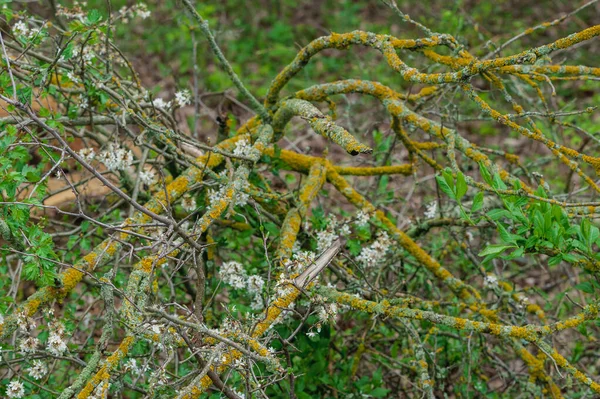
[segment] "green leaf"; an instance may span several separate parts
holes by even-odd
[[[17,89],[17,97],[19,102],[23,104],[29,105],[31,103],[32,89],[31,87],[23,87]]]
[[[494,245],[490,245],[477,255],[481,257],[491,255],[497,255],[510,248],[515,248],[515,246],[513,245],[493,244]]]
[[[386,397],[387,393],[391,391],[392,390],[388,389],[382,387],[378,387],[371,391],[370,395],[375,398],[381,398]]]
[[[93,9],[89,11],[87,17],[88,24],[94,24],[98,22],[102,19],[102,17],[100,13],[97,9]]]
[[[446,180],[441,176],[437,175],[436,180],[441,190],[452,199],[456,199],[455,194],[453,190],[448,184]]]
[[[456,197],[459,201],[467,192],[468,188],[464,174],[460,171],[457,175],[456,190]]]
[[[483,162],[480,162],[479,165],[480,169],[480,173],[485,182],[489,185],[492,186],[492,177],[489,171]]]
[[[594,289],[591,283],[592,282],[587,281],[576,285],[574,288],[578,290],[582,291],[589,294],[593,294],[594,293]]]
[[[473,213],[479,211],[483,206],[484,200],[484,196],[483,192],[478,192],[475,196],[472,203],[471,212]]]

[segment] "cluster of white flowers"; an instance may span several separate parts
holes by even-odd
[[[36,380],[40,380],[41,379],[47,374],[48,370],[48,369],[45,363],[40,360],[34,360],[33,362],[33,366],[27,370],[30,377]]]
[[[64,326],[59,322],[54,322],[49,325],[49,330],[50,332],[46,349],[47,351],[55,356],[62,356],[68,349],[66,344],[64,340],[65,332]]]
[[[226,262],[221,266],[219,273],[223,281],[228,284],[237,289],[243,289],[246,285],[246,274],[241,263],[234,261]]]
[[[368,225],[370,218],[370,214],[364,210],[361,210],[357,213],[355,223],[358,226],[363,226]]]
[[[427,205],[427,208],[424,214],[425,218],[430,219],[432,219],[436,217],[437,213],[437,203],[435,200]]]
[[[155,98],[152,102],[153,106],[157,108],[165,109],[169,109],[167,108],[171,107],[171,101],[167,102],[161,98],[159,97],[160,98]]]
[[[84,59],[83,60],[87,61],[91,61],[95,56],[96,55],[92,47],[88,45],[83,46],[83,48],[81,45],[77,45],[73,47],[72,52],[72,57],[76,59],[80,57]],[[72,80],[75,82],[78,80]]]
[[[78,98],[79,98],[78,108],[85,109],[89,108],[89,101],[87,97],[83,94],[80,94]]]
[[[335,316],[336,316],[338,312],[338,308],[337,304],[333,303],[329,304],[322,304],[318,311],[318,316],[320,321],[324,323],[327,322],[331,321],[335,321]]]
[[[84,148],[79,151],[79,155],[87,162],[89,163],[90,162],[95,158],[96,154],[94,149],[92,148]]]
[[[361,263],[365,267],[372,267],[377,265],[385,256],[391,245],[391,241],[389,237],[385,231],[380,231],[376,239],[370,246],[362,248],[360,253],[357,257],[356,260]]]
[[[248,276],[243,268],[242,264],[234,261],[223,263],[219,272],[221,279],[226,283],[236,289],[245,289],[249,294],[253,296],[253,300],[251,304],[251,309],[259,310],[264,307],[261,296],[265,283],[264,279],[257,275],[252,275]]]
[[[36,326],[35,322],[32,318],[27,316],[24,312],[19,312],[17,316],[17,324],[20,331],[26,334],[28,334],[35,330]]]
[[[245,206],[248,202],[250,198],[249,194],[244,191],[249,187],[249,183],[247,181],[243,181],[237,180],[234,185],[234,194],[231,203],[235,206]],[[209,189],[209,197],[211,206],[225,199],[226,197],[226,186],[222,186],[219,190]],[[227,171],[223,171],[222,174]]]
[[[140,172],[138,177],[142,183],[146,185],[150,185],[154,183],[156,177],[154,172],[155,171],[147,169],[149,170],[144,170]]]
[[[242,140],[237,141],[235,145],[236,145],[233,151],[233,154],[237,156],[249,156],[251,153],[253,148],[250,142],[246,139],[242,139]]]
[[[492,274],[488,274],[484,279],[484,286],[490,288],[496,287],[498,283],[498,277]]]
[[[177,106],[182,107],[191,103],[191,95],[189,91],[187,90],[182,90],[175,93],[175,101],[177,105]]]
[[[23,21],[19,21],[17,22],[16,22],[12,29],[14,35],[17,36],[24,36],[28,38],[29,39],[31,39],[40,34],[41,30],[41,28],[34,28],[30,29],[28,25],[28,24]]]
[[[125,364],[125,369],[129,371],[134,375],[139,376],[143,374],[148,368],[147,364],[140,368],[137,363],[136,359],[130,358]]]
[[[13,27],[12,30],[14,35],[19,36],[27,36],[29,32],[29,28],[28,28],[27,24],[22,21],[18,21]]]
[[[119,14],[120,14],[124,23],[128,23],[130,19],[137,17],[142,19],[146,19],[151,16],[151,12],[148,9],[147,5],[144,3],[139,3],[129,8],[124,6],[119,10]]]
[[[61,16],[66,18],[84,20],[87,14],[83,11],[87,6],[87,2],[83,2],[79,3],[79,2],[75,0],[71,8],[67,8],[59,4],[56,5],[57,10],[56,12],[57,16]]]
[[[262,277],[261,277],[257,275],[252,275],[248,277],[247,282],[247,288],[249,293],[256,294],[260,294],[262,291],[265,283]]]
[[[10,398],[20,398],[24,397],[25,393],[24,386],[22,382],[15,380],[16,381],[11,381],[8,385],[6,392],[7,397]]]
[[[37,338],[33,337],[29,337],[23,340],[22,340],[19,346],[19,348],[20,352],[24,354],[29,353],[34,353],[39,345],[39,341]]]
[[[195,197],[188,194],[187,194],[182,197],[182,200],[181,204],[184,210],[188,212],[192,212],[196,210],[197,206],[196,202]]]
[[[334,229],[328,229],[321,231],[317,232],[317,243],[318,251],[323,251],[330,247],[335,240],[339,238],[338,234],[336,233]]]
[[[123,170],[131,166],[133,162],[133,153],[129,150],[122,148],[115,144],[109,144],[108,149],[99,154],[98,160],[104,164],[109,170]]]
[[[76,83],[80,80],[79,79],[75,74],[73,71],[69,71],[66,75],[71,82]]]

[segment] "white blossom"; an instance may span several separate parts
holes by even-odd
[[[27,36],[29,31],[29,29],[27,25],[22,21],[18,21],[13,27],[13,33],[18,36],[20,35]]]
[[[497,286],[498,280],[498,279],[495,275],[491,274],[488,274],[484,279],[484,286],[489,287],[493,287]]]
[[[129,150],[124,149],[115,144],[111,143],[106,151],[100,153],[98,160],[104,164],[109,170],[123,170],[129,167],[133,162],[133,153]]]
[[[41,379],[47,374],[48,370],[46,364],[40,360],[35,360],[33,361],[33,365],[30,369],[29,367],[28,373],[30,377],[36,380],[40,380]]]
[[[265,283],[261,276],[256,275],[252,275],[248,277],[247,282],[247,288],[250,293],[255,294],[259,294],[261,293]]]
[[[337,304],[333,303],[331,304],[324,304],[319,308],[318,315],[320,321],[324,322],[333,321],[338,312],[338,308]]]
[[[339,232],[341,236],[348,236],[352,233],[351,232],[349,225],[346,223],[340,227]]]
[[[246,274],[241,263],[233,261],[223,263],[219,272],[222,280],[226,283],[237,289],[242,289],[246,287]]]
[[[79,80],[75,75],[73,71],[69,71],[67,74],[67,76],[70,81],[75,83],[79,81]]]
[[[317,234],[317,243],[318,251],[321,252],[325,250],[330,247],[333,243],[339,237],[333,229],[329,230],[319,231]]]
[[[193,212],[197,207],[195,197],[185,194],[182,199],[182,203],[181,203],[184,210],[188,212]]]
[[[93,148],[84,148],[79,151],[79,155],[88,163],[92,161],[95,157],[96,156],[95,151]]]
[[[370,217],[369,213],[363,210],[360,210],[357,214],[355,224],[358,226],[363,226],[368,225]]]
[[[155,175],[154,171],[150,170],[144,170],[140,172],[139,177],[140,181],[144,184],[149,185],[153,184],[155,180]]]
[[[183,90],[175,93],[175,101],[179,107],[182,107],[191,103],[191,99],[190,92],[187,90]]]
[[[39,344],[39,340],[37,338],[33,337],[29,337],[23,340],[22,340],[19,346],[19,350],[23,353],[31,353],[35,352]]]
[[[17,324],[20,331],[25,333],[29,333],[34,330],[35,330],[36,326],[35,321],[24,313],[22,312],[21,312],[17,314]]]
[[[63,337],[65,334],[64,327],[61,323],[55,322],[50,325],[50,332],[46,349],[49,352],[55,356],[62,356],[64,352],[68,349],[66,344],[63,339]]]
[[[166,102],[161,98],[155,98],[152,103],[155,106],[153,107],[165,109],[170,107],[171,106],[171,102]]]
[[[427,208],[424,214],[425,218],[430,219],[435,218],[437,214],[437,203],[438,202],[434,201],[427,205]]]
[[[309,331],[305,334],[310,338],[314,338],[317,334],[317,333],[313,331]]]
[[[372,267],[377,265],[384,257],[390,247],[391,243],[390,239],[386,232],[379,232],[377,238],[370,246],[362,248],[360,253],[357,257],[356,260],[366,267]]]
[[[8,387],[6,391],[6,395],[10,398],[21,398],[23,397],[25,393],[23,383],[19,381],[11,381],[8,386]]]
[[[252,150],[252,146],[248,139],[243,139],[236,142],[236,146],[234,150],[233,149],[233,154],[237,156],[248,156],[251,154]]]

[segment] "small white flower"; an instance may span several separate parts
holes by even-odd
[[[11,381],[8,386],[6,393],[9,398],[21,398],[25,395],[24,387],[23,383],[19,381]]]
[[[157,108],[167,109],[168,108],[171,106],[171,102],[166,102],[161,98],[157,98],[153,100],[152,104]]]
[[[314,338],[317,334],[317,333],[313,331],[309,331],[305,334],[310,338]]]
[[[23,340],[22,340],[19,346],[19,350],[23,353],[31,353],[35,352],[39,344],[39,340],[37,338],[33,337],[29,337]]]
[[[247,282],[247,287],[249,292],[255,294],[259,294],[261,293],[265,283],[261,276],[255,275],[253,275],[248,277]]]
[[[133,162],[133,153],[129,150],[121,148],[117,145],[111,143],[106,151],[100,153],[98,160],[103,163],[110,170],[124,170],[131,166]]]
[[[63,339],[65,333],[64,326],[58,322],[54,322],[49,326],[50,332],[46,349],[49,352],[55,356],[62,356],[64,352],[68,350],[67,346]]]
[[[488,274],[484,279],[484,286],[487,287],[493,287],[497,286],[498,280],[498,279],[495,275],[491,274]]]
[[[141,375],[142,371],[138,366],[137,363],[136,359],[130,358],[125,364],[125,368],[132,372],[135,375]]]
[[[79,151],[79,155],[88,163],[92,161],[95,157],[96,156],[95,151],[93,148],[84,148]]]
[[[67,74],[67,78],[68,77],[70,81],[75,83],[79,81],[79,80],[75,75],[73,71],[69,71]]]
[[[243,139],[236,142],[236,146],[234,150],[233,149],[233,154],[239,156],[249,156],[252,150],[252,147],[250,143],[247,139]]]
[[[362,248],[360,254],[357,256],[356,260],[366,267],[371,267],[375,266],[384,259],[387,252],[391,245],[391,242],[387,233],[383,231],[379,233],[377,238],[370,246]]]
[[[437,203],[438,202],[434,201],[427,205],[427,209],[425,213],[424,214],[425,218],[430,219],[435,218],[437,214]]]
[[[337,240],[339,236],[335,232],[332,228],[331,230],[326,230],[317,232],[317,243],[318,251],[321,252],[325,250],[331,246],[335,240]]]
[[[351,232],[350,228],[348,224],[343,224],[339,230],[340,235],[343,236],[348,236],[352,233]]]
[[[48,370],[46,365],[40,360],[34,360],[33,363],[33,367],[29,368],[28,372],[30,377],[31,377],[36,380],[40,380],[41,379],[47,374]]]
[[[139,177],[140,180],[143,184],[150,185],[155,181],[155,175],[154,171],[150,170],[144,170],[140,172]]]
[[[226,283],[237,289],[242,289],[246,287],[246,281],[247,277],[242,265],[239,262],[231,261],[223,264],[219,272],[222,280]]]
[[[181,203],[184,210],[188,212],[193,212],[197,207],[195,197],[185,194],[182,199],[182,203]]]
[[[187,90],[183,90],[178,92],[175,94],[175,100],[178,106],[182,107],[191,103],[191,101],[190,92]]]
[[[79,108],[84,109],[90,108],[89,107],[89,102],[87,97],[86,97],[82,94],[80,94],[79,97],[79,105],[78,103]]]
[[[22,21],[18,21],[13,27],[13,33],[18,36],[20,35],[27,36],[29,29],[27,25]]]
[[[368,225],[370,217],[369,213],[364,211],[365,210],[362,210],[357,213],[356,218],[355,224],[358,226],[361,226]]]
[[[131,12],[142,19],[146,19],[150,17],[151,13],[148,9],[146,4],[144,3],[139,3],[132,7],[132,8]]]

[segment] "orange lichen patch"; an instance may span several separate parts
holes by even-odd
[[[288,293],[276,299],[271,306],[267,309],[266,314],[263,320],[257,324],[251,336],[255,338],[262,336],[266,331],[273,323],[279,316],[284,309],[288,308],[291,303],[294,302],[301,292],[294,286],[290,286]]]
[[[281,259],[287,259],[291,257],[291,253],[298,233],[301,225],[301,218],[298,209],[292,208],[288,213],[282,225],[279,245],[277,253],[277,257]]]
[[[127,336],[121,343],[112,355],[107,358],[105,363],[80,392],[77,396],[77,399],[85,399],[89,397],[94,389],[103,381],[108,381],[110,378],[110,373],[125,356],[126,356],[135,340],[133,336]]]

